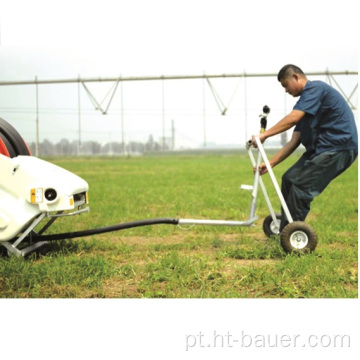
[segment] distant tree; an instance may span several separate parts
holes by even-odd
[[[155,143],[153,137],[153,135],[149,135],[148,141],[146,142],[145,146],[145,150],[146,152],[150,152],[154,151],[155,147]]]
[[[54,155],[55,151],[55,148],[53,143],[46,139],[39,144],[39,155],[44,156],[49,156]]]
[[[70,155],[71,150],[70,147],[70,142],[66,139],[61,139],[56,145],[57,154],[60,155]]]
[[[128,154],[129,153],[138,153],[143,154],[145,149],[144,144],[143,144],[139,142],[132,141],[126,146]]]
[[[82,144],[82,153],[85,155],[97,155],[101,154],[101,146],[98,142],[94,141],[88,141]]]

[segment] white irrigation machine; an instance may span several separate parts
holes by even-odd
[[[128,228],[160,224],[187,225],[253,226],[258,219],[256,215],[256,205],[260,188],[269,210],[269,215],[263,221],[263,231],[267,237],[279,236],[282,247],[286,253],[294,252],[301,253],[315,250],[317,243],[317,236],[313,229],[306,223],[293,220],[284,199],[274,174],[270,166],[263,146],[257,137],[255,137],[257,147],[253,147],[249,141],[246,146],[252,168],[258,169],[261,162],[265,162],[267,166],[269,175],[288,223],[280,233],[280,214],[275,212],[259,172],[255,171],[252,185],[243,185],[239,188],[247,191],[251,194],[249,218],[245,221],[161,218],[150,219],[124,223],[93,229],[88,229],[81,231],[47,235],[46,232],[57,218],[78,215],[89,211],[88,200],[89,187],[87,182],[78,176],[60,167],[31,155],[25,142],[17,131],[5,120],[0,119],[0,245],[6,249],[8,255],[25,256],[33,252],[50,242],[94,235],[106,232],[123,230]],[[261,118],[261,127],[266,128],[266,119],[271,109],[265,106]]]

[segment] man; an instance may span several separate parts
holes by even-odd
[[[294,221],[304,221],[310,209],[310,204],[314,197],[320,194],[332,180],[342,173],[355,161],[358,151],[358,136],[353,113],[346,101],[338,91],[322,81],[309,81],[301,69],[294,65],[290,64],[285,66],[278,72],[278,80],[287,92],[294,97],[300,97],[291,112],[271,128],[261,134],[257,135],[262,143],[268,138],[283,132],[295,126],[291,139],[269,162],[272,168],[284,160],[297,149],[299,145],[303,144],[306,150],[299,160],[283,174],[281,190]],[[280,232],[288,223],[287,218],[282,210]],[[263,162],[259,168],[261,175],[267,172],[266,166]],[[256,146],[253,135],[252,144]]]

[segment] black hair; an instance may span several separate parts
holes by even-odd
[[[302,76],[306,76],[302,70],[299,67],[292,64],[288,64],[284,66],[283,66],[279,72],[277,78],[279,82],[284,79],[292,75],[293,73],[298,74]]]

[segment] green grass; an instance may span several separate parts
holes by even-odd
[[[316,230],[320,242],[315,252],[303,256],[285,254],[277,238],[267,239],[262,232],[262,220],[269,213],[262,195],[258,201],[257,214],[260,218],[254,227],[229,227],[199,226],[182,228],[171,225],[160,225],[138,228],[49,244],[27,259],[0,257],[0,296],[8,298],[81,298],[98,297],[121,298],[303,298],[356,298],[358,294],[358,227],[357,162],[328,187],[323,194],[314,200],[307,222]],[[89,183],[91,212],[80,216],[58,219],[48,232],[53,233],[72,231],[149,218],[165,217],[244,220],[248,218],[251,195],[237,188],[242,184],[252,184],[253,174],[247,155],[228,155],[169,156],[130,158],[54,158],[49,160],[79,175]],[[275,169],[279,182],[282,173],[300,156],[296,154]],[[278,202],[268,177],[264,176],[268,191],[277,211]]]

